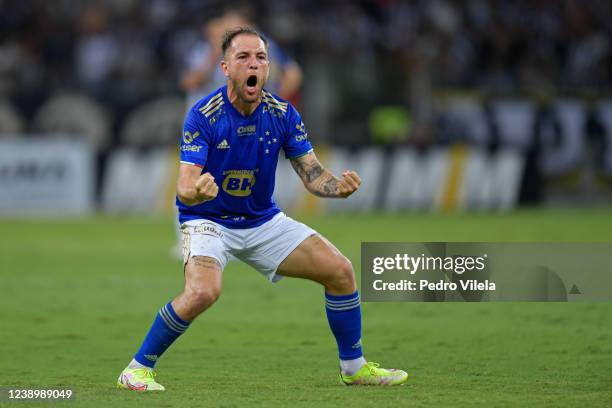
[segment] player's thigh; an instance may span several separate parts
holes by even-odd
[[[309,237],[316,234],[316,231],[306,225],[294,220],[283,213],[279,213],[270,220],[258,227],[249,230],[245,230],[243,238],[246,244],[245,249],[235,254],[241,260],[254,268],[271,282],[276,282],[282,277],[277,274],[278,267],[288,256],[298,246]]]
[[[194,292],[213,291],[217,296],[221,289],[222,283],[222,273],[229,258],[229,254],[227,246],[224,240],[224,235],[219,225],[205,220],[201,220],[190,224],[184,224],[181,226],[184,261],[185,279],[185,292]]]
[[[339,250],[326,239],[319,234],[311,236],[303,241],[278,267],[278,274],[284,276],[301,278],[313,280],[322,283],[326,283],[335,280],[341,280],[354,281],[354,277],[351,263]]]
[[[203,297],[215,299],[219,297],[222,287],[223,277],[223,270],[221,265],[217,259],[207,256],[191,256],[185,266],[185,293],[193,295],[197,297]]]

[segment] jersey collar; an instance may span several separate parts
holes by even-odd
[[[244,119],[251,119],[255,117],[259,112],[262,108],[263,102],[262,100],[257,107],[251,114],[252,115],[246,116],[244,115],[236,109],[230,101],[228,96],[227,93],[227,85],[226,85],[222,87],[222,95],[224,99],[226,104],[228,105],[228,109],[232,110],[236,115]],[[263,88],[262,91],[263,93]]]

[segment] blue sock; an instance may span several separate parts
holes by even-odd
[[[329,324],[332,332],[335,336],[339,351],[339,356],[341,360],[349,360],[356,359],[363,356],[361,341],[361,321],[360,300],[358,290],[351,295],[337,296],[325,294],[326,302],[326,312]]]
[[[135,354],[134,359],[141,364],[148,367],[153,368],[157,360],[174,341],[188,328],[190,323],[183,320],[178,316],[170,302],[161,308],[157,315],[138,352]]]

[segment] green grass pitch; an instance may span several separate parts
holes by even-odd
[[[49,387],[74,387],[77,399],[65,406],[91,407],[408,407],[412,406],[483,407],[612,407],[612,303],[437,303],[364,303],[364,350],[368,358],[385,366],[406,369],[410,375],[407,385],[393,388],[344,387],[338,380],[337,351],[325,318],[322,288],[307,281],[286,279],[272,286],[251,269],[237,262],[226,268],[223,294],[216,305],[200,317],[158,363],[158,379],[168,390],[158,394],[137,394],[114,389],[116,378],[140,344],[158,308],[182,289],[181,264],[169,256],[174,237],[170,218],[140,218],[96,217],[74,220],[0,220],[0,387],[36,388]],[[452,215],[448,214],[368,215],[299,218],[329,237],[359,268],[360,241],[483,241],[608,242],[612,240],[612,211],[604,210],[525,210],[508,214]],[[27,406],[31,403],[4,403],[5,406]]]

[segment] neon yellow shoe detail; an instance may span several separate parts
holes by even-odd
[[[340,374],[341,381],[347,385],[401,385],[407,380],[408,375],[405,371],[394,369],[388,369],[380,368],[378,363],[368,362],[359,369],[355,374],[351,376]]]
[[[135,391],[162,391],[166,389],[154,380],[156,374],[152,369],[140,368],[133,369],[128,367],[123,370],[118,379],[117,384],[117,388]]]

